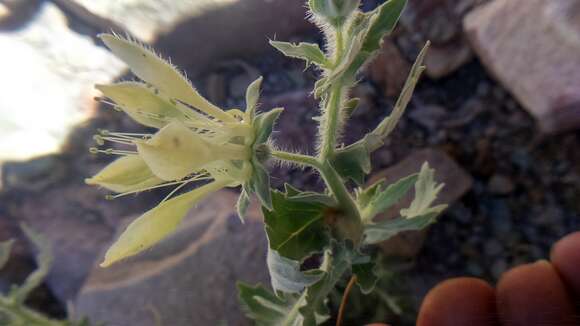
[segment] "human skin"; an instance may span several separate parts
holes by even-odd
[[[429,292],[422,303],[416,326],[516,326],[553,325],[566,326],[580,325],[580,231],[564,237],[553,246],[549,261],[544,260],[516,267],[503,274],[495,288],[480,279],[464,277],[451,279],[441,282]]]

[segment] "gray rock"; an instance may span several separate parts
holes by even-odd
[[[430,131],[434,131],[439,126],[441,122],[448,114],[448,113],[444,107],[437,105],[427,105],[423,106],[419,106],[408,113],[408,117],[420,125],[426,128]]]
[[[443,46],[434,46],[430,48],[425,60],[426,72],[428,76],[434,79],[438,79],[449,75],[454,72],[462,66],[470,61],[473,56],[471,49],[464,39],[461,36],[457,41],[451,42]]]
[[[142,326],[162,324],[175,326],[184,325],[215,325],[224,320],[230,325],[247,325],[237,301],[236,281],[241,281],[253,284],[258,282],[268,284],[266,261],[266,243],[265,233],[256,207],[251,208],[251,217],[242,225],[235,212],[236,194],[226,191],[220,191],[198,205],[186,218],[177,232],[147,252],[105,269],[95,267],[76,300],[74,311],[76,316],[87,316],[93,321],[101,321],[112,326],[138,325]]]
[[[422,47],[427,40],[431,41],[432,45],[425,59],[426,73],[429,77],[437,79],[448,75],[455,71],[471,59],[472,53],[461,31],[461,17],[468,8],[472,7],[475,3],[458,3],[457,1],[439,0],[410,0],[408,6],[401,18],[402,25],[413,34],[414,43],[418,47]]]
[[[286,40],[292,35],[314,30],[315,26],[305,19],[306,13],[306,8],[303,1],[271,0],[231,0],[225,5],[206,11],[202,15],[181,20],[171,32],[160,34],[155,43],[155,47],[171,58],[172,62],[182,67],[189,67],[188,71],[192,77],[207,71],[221,61],[236,58],[249,58],[268,50],[275,51],[268,43],[268,39]],[[192,3],[196,1],[186,1]],[[183,37],[188,35],[192,37]]]
[[[13,160],[25,160],[39,155],[58,151],[74,125],[84,121],[93,113],[95,104],[93,98],[98,93],[94,88],[94,83],[108,83],[120,72],[124,65],[110,53],[103,48],[95,45],[90,38],[78,34],[69,29],[67,20],[63,13],[52,3],[45,3],[36,14],[35,19],[21,28],[9,33],[0,33],[0,48],[4,49],[0,63],[0,89],[4,90],[0,107],[0,161]]]
[[[6,190],[12,189],[25,190],[41,190],[64,177],[66,173],[66,168],[59,156],[55,155],[49,155],[22,162],[4,162],[0,167],[1,172],[0,175],[1,179],[0,188]]]
[[[435,169],[435,180],[439,183],[445,183],[445,187],[441,192],[435,204],[452,204],[468,191],[471,188],[473,181],[470,175],[465,172],[461,167],[442,151],[431,149],[425,149],[413,153],[405,159],[394,166],[378,172],[371,177],[369,184],[373,183],[380,179],[385,178],[387,184],[391,183],[420,170],[421,165],[425,162],[429,162],[430,166]],[[412,257],[416,255],[422,247],[426,234],[426,230],[418,231],[403,232],[391,239],[381,244],[380,246],[385,254],[406,257]],[[400,209],[407,207],[410,203],[413,197],[412,192],[399,203],[387,211],[381,218],[387,219],[397,217]]]
[[[575,0],[546,1],[542,0],[496,0],[471,12],[464,18],[464,28],[478,56],[491,73],[502,83],[537,120],[542,130],[548,133],[554,133],[576,128],[580,125],[580,29],[580,4]]]
[[[26,276],[34,270],[33,255],[15,221],[0,211],[0,242],[10,241],[14,241],[10,255],[10,258],[4,267],[0,269],[0,292],[6,293],[13,284],[20,284],[25,280]]]
[[[25,223],[45,237],[52,245],[55,260],[46,282],[57,298],[64,302],[72,300],[82,285],[90,270],[96,257],[104,245],[109,242],[114,234],[115,227],[122,216],[134,213],[142,208],[143,202],[135,200],[125,200],[109,201],[104,199],[104,193],[96,188],[85,185],[80,178],[73,178],[73,181],[52,183],[44,188],[31,190],[8,189],[3,195],[3,209],[6,209],[7,218],[12,219],[17,223]],[[13,198],[8,201],[4,198]]]

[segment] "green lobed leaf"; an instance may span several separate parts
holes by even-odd
[[[307,288],[301,295],[295,294],[281,293],[277,296],[273,294],[260,285],[253,287],[239,283],[238,286],[240,299],[248,317],[254,319],[257,325],[300,326],[313,326],[322,324],[329,319],[329,311],[326,305],[328,296],[336,284],[351,267],[355,253],[350,249],[343,245],[332,243],[329,249],[325,251],[322,265],[318,269],[320,280]]]
[[[365,136],[363,142],[367,144],[369,151],[373,151],[382,146],[385,138],[388,137],[395,127],[402,116],[410,101],[415,88],[421,75],[425,69],[423,62],[428,50],[430,44],[428,41],[417,58],[406,81],[402,91],[390,115],[386,118],[370,133]]]
[[[285,194],[286,198],[290,201],[299,202],[314,203],[318,203],[324,205],[328,207],[334,207],[338,205],[336,201],[331,195],[308,191],[305,192],[298,189],[287,183],[286,182],[284,186],[285,190]]]
[[[302,319],[298,313],[297,305],[301,304],[297,295],[284,294],[277,296],[265,288],[261,284],[254,287],[240,282],[237,285],[239,294],[239,298],[243,309],[247,317],[255,321],[255,325],[260,326],[270,326],[275,325],[279,326],[286,325],[301,325]]]
[[[337,150],[335,156],[331,159],[331,163],[338,173],[345,179],[351,179],[358,184],[364,183],[364,178],[371,170],[371,166],[370,153],[363,142],[350,145],[342,149]]]
[[[274,124],[280,114],[284,110],[281,108],[277,108],[271,110],[267,112],[262,113],[256,116],[253,122],[254,129],[256,134],[254,144],[261,144],[266,142],[270,136],[272,132]]]
[[[371,15],[376,16],[371,26],[364,43],[363,48],[365,52],[373,52],[380,49],[383,38],[393,30],[401,15],[403,10],[406,6],[407,0],[389,0],[366,15]]]
[[[371,293],[374,289],[378,281],[378,277],[375,270],[375,262],[370,262],[362,264],[353,264],[352,269],[353,274],[357,276],[357,283],[362,293],[366,295]]]
[[[290,197],[289,195],[288,200],[296,202],[317,203],[323,204],[328,207],[334,207],[338,205],[335,199],[329,195],[313,192],[303,192]]]
[[[374,224],[369,224],[365,226],[364,235],[364,244],[376,244],[387,240],[401,232],[406,231],[420,230],[435,222],[437,215],[438,217],[439,212],[432,212],[424,215],[411,218],[404,218],[402,217]]]
[[[288,183],[285,183],[284,186],[285,193],[287,197],[290,197],[302,193],[302,191],[300,190]]]
[[[293,201],[288,199],[288,195],[277,191],[272,192],[272,204],[273,210],[263,209],[264,220],[266,232],[268,236],[270,248],[285,257],[297,261],[301,261],[305,258],[316,252],[321,252],[328,243],[328,231],[324,223],[324,211],[326,206],[318,202],[309,202]]]
[[[343,54],[330,73],[325,77],[317,81],[315,88],[315,95],[317,98],[328,91],[332,85],[334,85],[348,79],[353,80],[358,69],[364,62],[367,58],[359,56],[367,34],[370,28],[371,18],[368,17],[361,13],[358,13],[350,24],[349,29],[347,33],[348,37],[345,41],[345,49]]]
[[[297,44],[286,42],[274,41],[270,41],[270,44],[286,56],[289,57],[301,59],[305,61],[308,66],[312,63],[324,68],[328,66],[328,61],[324,53],[317,44],[311,43],[302,42]]]
[[[303,291],[307,287],[319,281],[322,276],[320,273],[314,272],[302,272],[300,269],[300,262],[295,260],[289,259],[282,256],[275,250],[270,247],[267,256],[267,263],[270,275],[272,288],[276,291],[281,291],[287,293],[298,293]]]
[[[362,208],[361,216],[363,221],[370,222],[376,215],[385,211],[407,194],[408,192],[418,179],[418,174],[415,174],[405,177],[390,185],[383,191],[381,183],[371,186],[373,194],[369,199],[364,199],[368,202]]]
[[[442,184],[437,185],[434,179],[434,170],[430,168],[426,161],[417,176],[411,176],[401,180],[394,185],[394,192],[400,193],[400,190],[409,187],[409,183],[413,177],[416,179],[415,184],[415,197],[408,209],[402,209],[400,213],[402,217],[379,223],[366,225],[364,233],[365,237],[364,242],[367,244],[373,244],[384,241],[403,231],[419,230],[435,222],[436,217],[448,206],[444,205],[431,206],[437,195],[444,185]]]
[[[384,184],[384,180],[381,179],[365,189],[361,187],[357,188],[355,192],[357,204],[361,210],[365,208],[374,197]]]
[[[304,293],[306,302],[299,310],[304,319],[304,325],[318,325],[329,319],[329,311],[326,305],[328,295],[334,288],[336,284],[351,267],[353,258],[355,254],[353,251],[345,246],[334,243],[331,248],[325,252],[323,263],[320,269],[325,272],[321,280],[306,289]]]
[[[426,215],[432,213],[438,214],[446,208],[446,205],[440,205],[431,207],[441,189],[444,187],[444,184],[437,184],[434,179],[434,169],[430,168],[428,163],[426,161],[422,166],[421,170],[419,173],[417,182],[415,184],[415,197],[408,209],[402,209],[400,213],[403,217],[411,219],[417,216]]]

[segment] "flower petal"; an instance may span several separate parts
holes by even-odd
[[[127,257],[132,256],[151,247],[173,232],[174,232],[189,210],[198,202],[210,194],[224,187],[228,181],[215,181],[166,201],[160,204],[132,222],[121,235],[117,241],[109,248],[105,255],[104,261],[99,265],[102,267],[107,267],[116,262]]]
[[[178,121],[173,121],[163,128],[149,140],[136,143],[139,155],[144,159],[146,163],[155,175],[164,180],[178,180],[183,178],[192,173],[196,172],[208,163],[216,159],[214,153],[218,152],[217,150],[210,148],[210,144],[203,139],[201,135],[195,133]]]
[[[125,112],[132,118],[139,123],[146,126],[157,128],[161,128],[167,124],[168,119],[175,118],[181,120],[187,119],[187,116],[174,105],[171,104],[168,99],[165,99],[160,96],[155,94],[155,90],[142,83],[132,82],[122,82],[110,85],[96,85],[96,88],[101,91],[103,95],[114,101]]]
[[[91,178],[86,179],[85,182],[90,185],[99,185],[112,191],[120,193],[133,191],[150,187],[160,184],[163,180],[154,175],[143,159],[136,155],[126,155],[112,162]]]
[[[233,122],[234,118],[227,114],[219,108],[208,101],[199,94],[192,86],[186,78],[171,65],[159,57],[153,52],[134,42],[109,34],[102,34],[98,36],[115,55],[128,64],[132,72],[137,76],[146,82],[151,84],[170,97],[177,99],[186,103],[201,111],[206,113],[222,121]]]

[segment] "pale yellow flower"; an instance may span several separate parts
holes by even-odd
[[[112,101],[114,106],[123,111],[140,124],[159,129],[154,134],[142,134],[102,131],[94,138],[100,146],[110,142],[119,144],[123,149],[110,148],[106,149],[93,148],[91,152],[121,155],[92,178],[87,179],[86,183],[103,187],[119,194],[110,197],[114,198],[158,187],[177,186],[160,204],[132,222],[107,252],[101,266],[108,266],[115,262],[149,248],[175,230],[190,208],[210,194],[222,188],[241,185],[250,180],[252,172],[251,149],[255,136],[252,124],[253,107],[244,113],[236,109],[224,111],[203,98],[175,68],[151,51],[132,41],[108,34],[99,36],[113,53],[128,64],[132,72],[145,82],[122,82],[110,85],[96,85],[104,96]],[[193,181],[204,181],[209,182],[189,192],[170,198],[182,187]],[[260,79],[252,85],[259,88]]]

